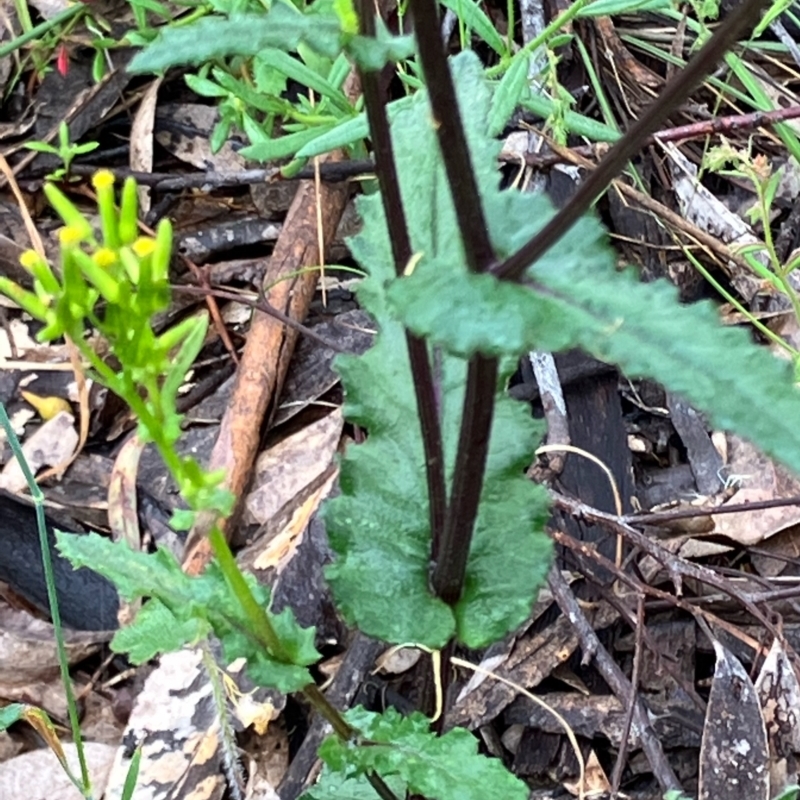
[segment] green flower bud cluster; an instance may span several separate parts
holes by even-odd
[[[157,335],[151,326],[154,315],[167,309],[170,302],[169,269],[172,246],[171,222],[162,219],[154,237],[139,236],[137,187],[134,179],[125,180],[117,207],[113,173],[102,169],[93,178],[99,214],[100,237],[82,212],[53,183],[45,186],[46,197],[66,225],[59,231],[61,271],[57,272],[34,250],[24,252],[19,260],[33,278],[32,292],[0,275],[0,291],[44,325],[37,338],[45,342],[66,335],[73,341],[91,367],[91,377],[125,400],[139,420],[139,436],[155,443],[191,509],[211,508],[224,513],[232,503],[228,493],[219,488],[222,475],[205,473],[193,459],[179,457],[174,447],[181,434],[181,417],[176,408],[177,394],[203,345],[209,321],[206,314],[189,317]],[[120,368],[115,370],[99,357],[84,336],[89,328],[101,335]]]
[[[59,231],[61,269],[59,276],[39,254],[31,250],[23,253],[19,261],[33,278],[33,291],[27,291],[4,276],[0,276],[0,290],[36,319],[46,324],[38,335],[39,341],[49,341],[66,334],[76,341],[82,338],[86,320],[111,339],[122,323],[129,327],[140,321],[148,323],[153,314],[166,308],[170,299],[168,273],[172,241],[171,223],[162,219],[155,238],[139,236],[137,188],[134,179],[126,180],[122,190],[119,211],[115,204],[113,173],[102,169],[94,176],[93,183],[97,193],[102,240],[97,239],[90,223],[79,209],[53,183],[45,186],[45,195],[66,225]]]

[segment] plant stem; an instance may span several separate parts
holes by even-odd
[[[797,350],[752,314],[732,293],[727,291],[723,285],[718,282],[710,272],[693,254],[689,248],[682,248],[683,253],[703,277],[717,292],[726,301],[763,335],[775,344],[785,350],[792,359],[797,359],[800,354]]]
[[[452,490],[447,509],[443,534],[436,550],[431,584],[435,593],[450,605],[456,603],[461,596],[487,459],[498,369],[497,360],[477,354],[470,358]],[[457,103],[455,89],[439,36],[438,8],[435,0],[410,0],[415,22],[415,31],[437,134],[469,268],[473,272],[486,271],[495,260]]]
[[[235,594],[252,625],[255,633],[261,643],[266,646],[271,656],[285,663],[292,663],[284,648],[283,644],[264,610],[256,600],[235,560],[225,538],[217,525],[213,525],[209,533],[209,539],[223,575]]]
[[[84,796],[88,797],[91,790],[91,781],[88,770],[83,744],[77,705],[69,672],[69,662],[65,645],[56,590],[52,559],[44,512],[44,496],[34,477],[26,460],[18,439],[8,417],[4,403],[0,402],[0,425],[5,432],[7,440],[26,480],[34,504],[49,608],[52,620],[62,683],[64,688],[73,739],[77,751],[81,774],[80,783],[75,779],[70,770],[65,768],[68,776]]]
[[[68,7],[51,19],[40,24],[0,47],[0,58],[6,57],[29,42],[39,38],[54,28],[65,22],[80,13],[84,12],[85,7],[81,2]]]
[[[439,551],[444,528],[447,503],[442,436],[432,369],[425,341],[406,330],[405,335],[411,368],[424,447],[433,559]],[[411,259],[413,252],[400,191],[389,124],[379,82],[379,73],[361,70],[360,77],[374,151],[375,165],[397,274],[401,275]],[[359,0],[359,13],[363,35],[375,37],[374,10],[369,0]]]
[[[556,33],[576,17],[579,13],[591,0],[574,0],[570,7],[553,20],[535,37],[518,52],[534,53],[540,46],[547,44]],[[504,60],[499,64],[486,70],[486,77],[491,79],[500,77],[508,68],[511,62],[510,58]],[[509,38],[510,44],[514,42]],[[509,55],[511,50],[509,46]]]
[[[415,22],[415,34],[419,48],[419,54],[433,115],[432,123],[435,127],[465,249],[468,266],[472,272],[483,272],[493,263],[494,257],[464,130],[457,102],[455,88],[439,35],[438,7],[435,0],[410,0]]]
[[[452,489],[441,546],[431,579],[432,587],[436,594],[449,604],[455,604],[461,596],[470,546],[478,511],[489,445],[498,372],[498,360],[477,354],[469,360],[467,383],[463,407]]]
[[[330,723],[333,728],[336,735],[344,741],[350,741],[355,737],[356,733],[355,729],[343,718],[338,710],[328,700],[316,684],[310,684],[303,689],[303,693],[316,710]]]
[[[711,38],[679,74],[665,86],[659,97],[639,118],[624,137],[616,143],[563,209],[537,234],[517,252],[500,264],[494,265],[491,270],[497,277],[519,281],[526,269],[559,240],[591,206],[612,180],[641,148],[647,138],[661,126],[675,109],[709,73],[744,31],[756,21],[767,0],[743,0],[719,27]]]

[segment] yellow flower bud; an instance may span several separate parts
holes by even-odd
[[[105,269],[109,268],[117,262],[117,255],[114,250],[106,247],[101,247],[93,254],[92,258],[97,265]]]
[[[115,180],[114,174],[110,170],[102,169],[95,173],[92,179],[92,184],[97,191],[101,191],[113,187]]]
[[[152,255],[156,248],[156,244],[155,240],[149,237],[140,237],[133,243],[132,248],[137,257],[142,258]]]

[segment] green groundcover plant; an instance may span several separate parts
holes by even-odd
[[[631,270],[619,270],[600,222],[582,213],[648,134],[692,86],[691,77],[664,98],[664,107],[623,139],[577,201],[557,215],[546,197],[499,189],[494,92],[477,57],[468,51],[446,61],[438,39],[435,3],[415,0],[417,55],[429,87],[387,111],[378,91],[378,72],[387,61],[408,56],[408,41],[377,31],[369,3],[356,11],[345,2],[332,3],[329,13],[301,14],[278,5],[267,15],[220,20],[212,41],[221,53],[270,47],[293,53],[301,44],[335,60],[343,53],[360,71],[381,190],[358,201],[364,229],[349,244],[366,276],[358,288],[360,302],[373,316],[380,331],[366,355],[340,357],[336,363],[346,392],[345,415],[368,432],[366,442],[349,448],[341,461],[341,495],[325,504],[324,516],[335,559],[326,574],[343,617],[366,633],[391,643],[414,643],[436,651],[454,643],[481,649],[524,623],[551,563],[552,546],[544,531],[548,493],[523,475],[544,430],[504,389],[520,355],[528,351],[579,347],[635,376],[652,376],[702,409],[721,427],[735,430],[800,472],[800,398],[792,382],[792,368],[753,345],[745,331],[721,327],[711,303],[681,306],[673,286],[660,282],[643,285]],[[524,800],[528,788],[497,760],[479,754],[477,739],[461,728],[437,736],[424,714],[332,709],[314,683],[308,668],[318,660],[314,630],[300,627],[290,609],[272,613],[269,590],[239,570],[218,527],[210,535],[216,558],[204,575],[189,578],[167,551],[145,554],[99,536],[58,533],[58,548],[77,567],[86,566],[110,578],[127,600],[147,599],[133,623],[117,633],[111,646],[137,663],[215,635],[228,662],[243,656],[255,684],[305,694],[336,732],[319,750],[327,770],[305,798],[422,796],[444,800]],[[31,252],[22,259],[34,278],[31,292],[0,278],[0,289],[43,324],[42,340],[68,335],[86,358],[92,376],[122,397],[138,416],[140,436],[156,444],[190,508],[173,521],[186,529],[201,511],[224,518],[234,500],[219,487],[222,477],[175,453],[182,418],[176,411],[177,392],[202,345],[207,320],[195,318],[156,336],[152,317],[169,306],[170,224],[162,223],[155,238],[138,236],[135,185],[128,180],[117,200],[109,173],[95,176],[101,223],[99,236],[77,208],[53,185],[47,196],[64,221],[59,271]],[[756,2],[732,15],[697,58],[697,80],[755,18]],[[137,69],[161,68],[197,58],[176,45],[168,30],[139,57]],[[90,328],[102,335],[120,368],[114,370],[93,351],[85,334]]]

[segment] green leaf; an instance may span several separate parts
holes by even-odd
[[[153,599],[146,603],[137,614],[133,622],[118,630],[111,643],[111,648],[114,652],[127,653],[130,661],[136,665],[144,663],[162,653],[172,652],[180,649],[186,645],[193,645],[205,639],[211,631],[208,623],[195,617],[179,621],[174,614],[158,600]]]
[[[205,17],[185,27],[162,28],[154,42],[135,56],[128,67],[130,72],[157,72],[180,64],[198,64],[233,55],[253,56],[269,46],[289,51],[295,51],[300,42],[305,42],[322,54],[334,58],[339,53],[341,32],[339,22],[335,15],[310,14],[305,15],[289,9],[286,5],[276,4],[268,14],[241,14],[226,19],[215,16]]]
[[[99,142],[89,142],[77,145],[73,145],[71,148],[73,155],[80,155],[88,153],[93,151],[99,147]]]
[[[500,55],[505,55],[507,51],[507,44],[497,31],[493,23],[486,14],[474,0],[441,0],[441,4],[455,13],[459,19]]]
[[[629,377],[651,376],[708,413],[719,427],[737,431],[796,471],[800,471],[800,433],[793,421],[800,415],[800,395],[793,385],[790,366],[753,345],[745,331],[722,327],[710,302],[680,306],[675,288],[664,282],[641,284],[633,272],[617,273],[612,252],[603,247],[591,254],[578,245],[601,245],[601,226],[585,219],[527,274],[548,293],[541,294],[526,287],[501,283],[488,276],[471,276],[442,261],[420,264],[410,280],[397,282],[389,291],[394,308],[402,312],[407,324],[420,335],[428,331],[446,347],[459,352],[522,352],[531,348],[554,350],[578,346],[601,360],[619,364]],[[459,302],[470,308],[469,320],[452,308],[432,312],[431,293],[444,286],[453,286],[459,280]],[[532,200],[526,211],[520,206],[516,215],[509,213],[506,222],[547,219]]]
[[[505,769],[501,761],[478,754],[478,740],[464,728],[456,728],[438,737],[430,728],[430,720],[418,712],[405,717],[391,707],[380,715],[359,707],[345,713],[346,720],[360,731],[366,741],[363,745],[353,745],[331,737],[322,744],[318,754],[331,769],[349,775],[360,775],[372,770],[384,778],[398,777],[407,785],[410,792],[434,800],[526,800],[529,791],[525,784]]]
[[[93,533],[77,535],[56,531],[56,540],[59,551],[76,567],[87,567],[104,576],[114,583],[122,597],[130,601],[145,597],[157,596],[171,607],[180,607],[191,592],[189,586],[191,579],[182,571],[179,563],[171,552],[160,548],[153,555],[135,551],[125,542],[112,542],[109,538]]]
[[[166,412],[167,416],[175,414],[175,401],[178,392],[202,347],[208,327],[208,317],[204,314],[197,317],[182,343],[177,353],[172,360],[170,368],[164,378],[160,393],[162,405]]]
[[[132,800],[135,791],[141,764],[142,748],[139,744],[135,749],[130,761],[123,786],[123,791],[121,796],[121,800]]]
[[[365,113],[363,112],[350,119],[315,137],[297,151],[297,158],[310,158],[354,143],[369,136],[369,125]],[[403,108],[407,108],[413,99],[412,97],[406,97],[391,103],[387,107],[387,114],[390,122]]]
[[[545,491],[525,478],[524,471],[542,433],[542,426],[530,418],[529,409],[507,397],[499,385],[482,497],[467,568],[464,594],[453,610],[432,594],[429,587],[430,536],[424,454],[403,328],[392,316],[385,295],[395,273],[380,197],[374,196],[359,201],[365,229],[349,243],[356,259],[370,274],[358,288],[360,300],[378,322],[381,330],[372,349],[360,358],[342,357],[336,362],[346,390],[345,416],[370,431],[366,443],[349,448],[341,466],[341,495],[328,505],[326,518],[331,545],[338,557],[326,574],[343,613],[367,633],[394,642],[413,641],[440,648],[453,634],[470,647],[481,647],[524,622],[548,567],[552,546],[542,532],[548,504]],[[392,127],[402,193],[409,201],[406,208],[414,251],[457,260],[463,253],[425,97],[422,93],[398,113]],[[485,126],[490,98],[477,57],[466,53],[453,61],[455,83],[461,97],[468,100],[463,107],[476,170],[483,181],[497,182],[494,166],[498,146],[491,139],[474,136],[476,118]],[[464,397],[467,360],[443,354],[439,365],[441,408],[447,482],[451,481]],[[456,313],[461,303],[451,290],[437,296],[441,306]]]
[[[226,97],[231,93],[216,83],[206,78],[196,75],[184,75],[184,80],[188,87],[197,94],[203,97]]]
[[[239,658],[246,658],[248,675],[258,685],[272,687],[285,694],[300,690],[313,681],[306,667],[318,661],[321,657],[314,645],[315,628],[301,628],[288,607],[278,614],[267,612],[270,621],[292,663],[284,663],[275,659],[248,634],[248,619],[235,596],[229,590],[223,593],[215,592],[206,599],[225,620],[225,624],[215,623],[215,632],[220,639],[228,664]],[[253,575],[246,573],[245,578],[256,599],[263,607],[268,608],[270,601],[270,590],[258,583]],[[212,580],[224,582],[224,577],[215,562],[204,573]]]
[[[563,120],[566,127],[569,132],[580,136],[584,136],[593,141],[614,142],[621,138],[621,134],[613,128],[603,123],[567,109],[563,114]],[[545,119],[551,116],[556,108],[556,103],[551,99],[541,94],[530,93],[520,99],[519,104],[524,108]]]
[[[619,364],[628,376],[651,376],[707,413],[720,428],[734,430],[800,473],[800,431],[795,422],[800,416],[800,395],[793,385],[790,366],[752,344],[746,331],[722,327],[710,302],[680,305],[675,287],[665,282],[641,284],[633,271],[618,272],[602,226],[593,218],[584,218],[526,273],[534,287],[501,282],[488,275],[468,274],[456,242],[445,249],[424,238],[414,241],[414,249],[424,255],[409,278],[390,278],[386,288],[388,308],[420,336],[428,336],[454,354],[466,356],[477,351],[497,355],[520,354],[531,349],[554,351],[577,346],[603,361]],[[514,252],[555,214],[547,198],[499,191],[496,176],[480,182],[490,233],[499,258]],[[403,194],[411,228],[420,227],[427,218],[447,229],[455,225],[452,205],[445,188],[423,187],[421,175],[434,171],[427,166],[403,182]],[[405,121],[396,134],[397,160],[403,164],[406,128],[416,153],[428,150],[421,131]],[[493,164],[493,144],[473,135],[472,150],[475,165]],[[473,116],[475,89],[468,107],[462,99],[462,112],[472,130],[481,125],[479,117]],[[453,299],[442,304],[443,295]],[[458,286],[457,298],[451,287]]]
[[[505,396],[498,396],[480,509],[467,568],[464,593],[454,611],[429,592],[430,537],[423,451],[412,381],[401,326],[375,311],[377,304],[367,299],[375,272],[358,293],[364,305],[381,321],[381,331],[373,348],[360,358],[340,358],[336,364],[347,392],[346,417],[371,432],[366,444],[350,447],[341,465],[341,496],[329,503],[326,518],[331,546],[340,558],[325,572],[343,614],[367,633],[392,642],[418,642],[438,649],[454,634],[470,647],[482,647],[524,622],[550,563],[551,543],[542,533],[549,502],[545,491],[523,475],[543,430],[523,405]],[[442,357],[442,413],[449,481],[452,471],[466,380],[465,360]],[[388,475],[384,465],[393,465]]]
[[[242,80],[238,80],[221,68],[214,68],[211,75],[219,84],[231,94],[246,104],[266,113],[273,113],[280,112],[285,104],[281,101],[261,94]]]
[[[114,638],[115,649],[129,651],[133,660],[146,660],[161,652],[195,642],[211,628],[219,639],[229,662],[241,657],[246,658],[248,673],[257,684],[275,688],[284,693],[296,691],[309,684],[312,679],[306,667],[320,659],[314,645],[315,630],[301,628],[288,608],[279,614],[266,612],[293,663],[284,663],[273,658],[250,633],[248,617],[224,578],[216,562],[212,562],[201,576],[193,577],[186,575],[173,555],[164,549],[151,554],[134,551],[124,542],[115,543],[96,534],[74,535],[56,532],[57,545],[62,554],[76,566],[86,566],[110,579],[126,599],[155,598],[143,607],[132,626],[120,631]],[[258,583],[253,575],[247,574],[246,579],[257,601],[266,609],[270,603],[270,591]]]
[[[222,118],[216,124],[212,132],[210,139],[210,144],[211,152],[215,154],[220,150],[227,140],[232,126],[232,119]]]
[[[510,67],[503,76],[492,98],[491,108],[488,125],[489,136],[498,136],[502,131],[516,109],[528,86],[528,69],[530,61],[530,55],[525,51],[520,51],[512,60]]]
[[[792,785],[788,786],[775,797],[774,800],[798,800],[798,796],[800,796],[800,786]]]
[[[315,72],[297,59],[276,48],[264,48],[259,53],[259,58],[262,62],[301,84],[330,99],[337,108],[347,114],[352,113],[352,107],[343,93],[334,87],[323,77]]]
[[[376,792],[365,776],[348,777],[332,771],[325,765],[323,769],[318,782],[310,789],[301,796],[300,800],[376,800]],[[406,797],[406,784],[397,776],[392,776],[385,781],[396,797]]]
[[[647,11],[658,11],[672,8],[671,0],[596,0],[578,12],[578,17],[590,17],[609,16],[622,14],[641,13]]]
[[[355,36],[347,42],[346,51],[361,68],[366,71],[377,71],[382,69],[386,64],[401,61],[411,57],[415,52],[415,41],[412,35],[393,36],[379,16],[376,20],[376,33],[374,37]]]
[[[23,144],[25,148],[33,151],[55,155],[60,155],[60,149],[47,143],[38,141],[32,141]]]
[[[261,162],[267,162],[296,155],[300,150],[305,149],[306,145],[324,137],[330,130],[335,130],[335,126],[318,126],[320,127],[309,128],[273,139],[268,142],[260,142],[241,149],[240,154],[246,158]]]

